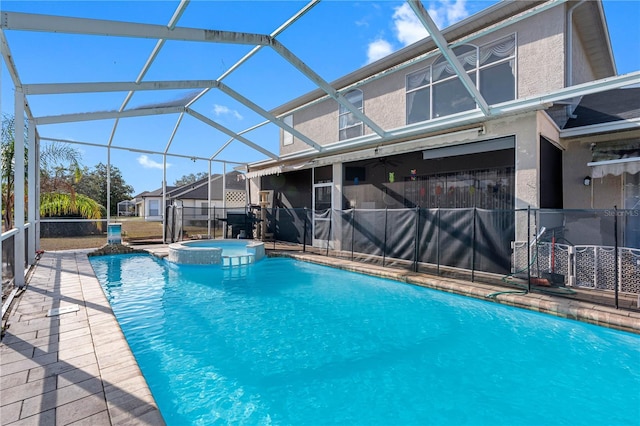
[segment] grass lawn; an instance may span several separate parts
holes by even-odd
[[[158,241],[162,240],[162,223],[145,221],[144,218],[118,218],[113,221],[122,225],[122,237],[124,242],[131,242],[147,240]],[[41,238],[41,249],[48,251],[77,249],[98,248],[106,244],[107,240],[106,232],[101,235],[69,237],[47,238]],[[185,227],[185,239],[197,236],[206,238],[207,232],[207,227]],[[221,238],[223,231],[221,228],[217,228],[215,232],[216,237]],[[214,231],[212,228],[212,236]]]

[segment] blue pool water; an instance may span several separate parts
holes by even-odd
[[[282,258],[270,258],[243,268],[175,265],[146,255],[91,257],[92,264],[168,425],[242,424],[269,425],[638,425],[640,414],[640,336],[390,281]]]
[[[222,248],[222,256],[240,256],[248,254],[247,247],[248,244],[254,241],[244,240],[221,240],[201,240],[184,242],[183,245],[191,247],[206,248]]]

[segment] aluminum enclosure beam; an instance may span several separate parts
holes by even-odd
[[[270,34],[270,38],[274,38],[314,7],[321,0],[312,0],[278,28]],[[264,46],[262,45],[258,45],[253,48],[245,55],[221,75],[217,80],[221,81],[233,72],[254,55]],[[189,107],[208,92],[209,89],[204,89],[186,104],[186,107]]]
[[[267,111],[232,89],[223,83],[219,83],[218,88],[221,91],[252,110],[279,127],[292,134],[305,143],[320,152],[323,152],[323,147],[312,140],[297,130],[287,124]]]
[[[501,23],[481,31],[472,34],[462,38],[450,44],[450,48],[454,48],[468,43],[528,18],[558,6],[567,2],[569,0],[551,0],[550,2],[504,21]],[[344,92],[361,87],[386,76],[405,69],[417,63],[434,57],[440,54],[439,49],[415,57],[402,63],[359,81],[340,88],[340,92]],[[289,111],[293,113],[326,100],[329,95],[325,95]],[[444,30],[445,32],[459,25],[455,24]]]
[[[433,40],[440,50],[445,58],[454,69],[461,82],[484,114],[485,115],[490,115],[490,109],[488,105],[458,59],[449,46],[444,37],[435,24],[422,4],[420,0],[407,0],[407,2],[430,35]]]
[[[495,115],[499,115],[516,111],[535,104],[553,103],[572,98],[619,88],[636,84],[640,84],[640,70],[623,75],[610,77],[569,87],[544,95],[518,99],[500,104],[491,107],[491,113]]]
[[[249,33],[178,27],[171,29],[164,25],[131,23],[127,22],[81,18],[63,17],[59,16],[13,12],[2,12],[2,18],[0,22],[0,28],[12,30],[105,36],[112,36],[136,38],[173,40],[182,41],[252,45],[270,45],[270,37],[266,35]]]
[[[241,142],[275,160],[277,160],[278,156],[254,143],[242,136],[219,124],[207,117],[189,108],[186,108],[186,112],[204,123],[209,125],[214,128]]]
[[[555,102],[570,98],[624,87],[640,83],[640,71],[619,76],[615,76],[562,89],[537,97],[519,99],[499,104],[491,108],[493,118],[545,109]],[[367,135],[350,140],[347,144],[337,142],[325,146],[325,152],[334,152],[343,149],[360,149],[409,137],[417,137],[428,133],[442,131],[450,128],[481,123],[487,119],[480,110],[476,109],[461,113],[395,129],[389,131],[386,138],[380,138],[375,135]],[[309,150],[287,155],[282,155],[280,161],[307,159],[316,154]],[[251,164],[250,167],[265,167],[273,165],[272,161],[267,160]]]
[[[185,108],[181,106],[176,107],[147,108],[139,109],[135,109],[123,111],[110,111],[100,112],[80,113],[66,114],[54,116],[45,116],[35,118],[36,125],[42,125],[95,120],[113,119],[168,114],[181,113],[185,112]]]
[[[569,138],[590,135],[601,133],[609,133],[632,130],[636,129],[640,129],[640,118],[636,118],[634,119],[620,120],[609,122],[590,125],[562,130],[559,132],[561,138]]]
[[[8,70],[12,80],[15,89],[22,89],[22,85],[23,86],[18,74],[17,68],[13,60],[12,54],[3,31],[0,28],[0,52],[4,58],[5,64]],[[28,103],[24,102],[24,111],[26,114],[28,119],[33,119],[34,117]],[[38,135],[37,128],[36,130],[36,138]]]
[[[171,145],[173,141],[179,127],[184,116],[184,113],[181,113],[178,118],[178,119],[170,136],[164,151],[165,155],[168,152]]]
[[[135,83],[140,83],[146,74],[165,43],[165,39],[161,39],[156,41],[156,44],[135,81]],[[183,14],[190,0],[181,0],[181,1],[169,22],[167,26],[168,30],[173,30],[177,24],[179,19]],[[134,90],[130,90],[127,94],[118,111],[124,111],[129,102],[134,94]],[[111,133],[109,138],[108,145],[111,146],[119,123],[119,119],[116,119],[113,125]]]
[[[19,177],[14,180],[14,196],[13,227],[18,228],[18,233],[15,237],[14,242],[15,253],[14,274],[14,283],[19,288],[23,288],[25,284],[25,247],[26,239],[25,216],[25,178],[25,163],[24,112],[25,98],[20,88],[16,88],[14,95],[15,100],[14,105],[14,176]]]
[[[214,161],[220,163],[228,163],[241,165],[245,165],[248,163],[241,162],[237,162],[226,160],[218,160],[190,155],[172,153],[168,153],[157,151],[121,146],[112,145],[110,147],[104,144],[70,140],[58,138],[53,138],[43,137],[39,139],[44,141],[73,144],[103,148],[107,148],[138,153],[157,155],[164,155],[171,157],[202,160],[207,161]]]
[[[249,132],[261,127],[269,123],[269,121],[264,121],[266,122],[259,123],[249,128],[243,130],[237,133],[238,135],[242,135]],[[211,160],[215,159],[231,142],[233,142],[234,138],[233,137],[230,139],[211,156],[210,159]]]
[[[385,136],[386,132],[351,103],[339,92],[297,57],[276,39],[272,39],[271,47],[281,56],[291,64],[341,105],[344,107],[381,137]]]
[[[23,90],[26,95],[44,95],[63,94],[86,93],[119,92],[139,91],[162,90],[172,90],[210,88],[214,87],[218,84],[216,80],[177,80],[175,81],[156,81],[134,82],[106,82],[84,83],[55,83],[27,84],[23,85]]]

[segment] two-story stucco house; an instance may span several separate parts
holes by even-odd
[[[248,171],[256,195],[260,189],[272,191],[276,206],[292,208],[375,209],[412,207],[505,209],[524,208],[638,208],[640,193],[640,93],[638,88],[623,88],[617,75],[602,5],[599,1],[573,2],[516,1],[499,3],[425,39],[333,82],[335,96],[318,89],[271,111],[307,138],[281,131],[280,148],[281,160],[253,164]],[[317,149],[307,141],[313,141],[322,148]],[[420,17],[419,4],[413,8]]]

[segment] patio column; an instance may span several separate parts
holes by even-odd
[[[28,123],[28,195],[27,218],[29,225],[29,229],[27,245],[27,262],[31,265],[35,264],[36,241],[37,237],[36,214],[36,210],[39,203],[39,195],[37,192],[37,182],[36,175],[38,172],[37,164],[38,150],[36,145],[35,130],[35,122],[31,119]]]
[[[335,220],[338,216],[333,212],[338,211],[342,211],[342,202],[343,194],[342,190],[343,178],[343,162],[332,164],[332,199],[331,203],[333,210],[331,214],[332,226],[333,231],[332,232],[334,236],[338,236],[342,235],[342,220]],[[335,250],[342,250],[342,242],[341,238],[337,237],[333,241]]]
[[[207,191],[208,195],[207,202],[207,234],[208,238],[211,238],[211,182],[211,171],[212,163],[210,159],[208,162],[208,174]]]
[[[163,155],[163,169],[162,192],[162,204],[160,208],[161,209],[162,225],[162,239],[163,243],[166,243],[166,178],[167,158],[166,151]]]
[[[40,147],[41,143],[36,131],[34,122],[34,136],[35,162],[35,180],[34,178],[35,186],[35,196],[34,200],[35,204],[35,222],[34,226],[35,232],[35,250],[40,250],[40,232],[41,228],[40,221],[41,219],[39,205],[40,207],[41,193],[40,161]]]
[[[223,209],[225,213],[225,218],[226,216],[226,162],[223,162],[223,168],[222,185]]]
[[[25,262],[25,224],[24,220],[25,206],[24,200],[25,194],[25,165],[24,156],[25,152],[24,139],[24,106],[25,99],[21,88],[15,88],[15,111],[14,118],[15,122],[14,137],[14,227],[18,229],[18,233],[14,236],[15,258],[15,267],[14,282],[16,286],[22,288],[25,284],[24,276]]]
[[[110,170],[111,166],[110,159],[110,147],[108,147],[107,150],[107,195],[106,204],[107,214],[107,228],[111,220],[110,219],[110,186],[111,182],[110,175]]]

